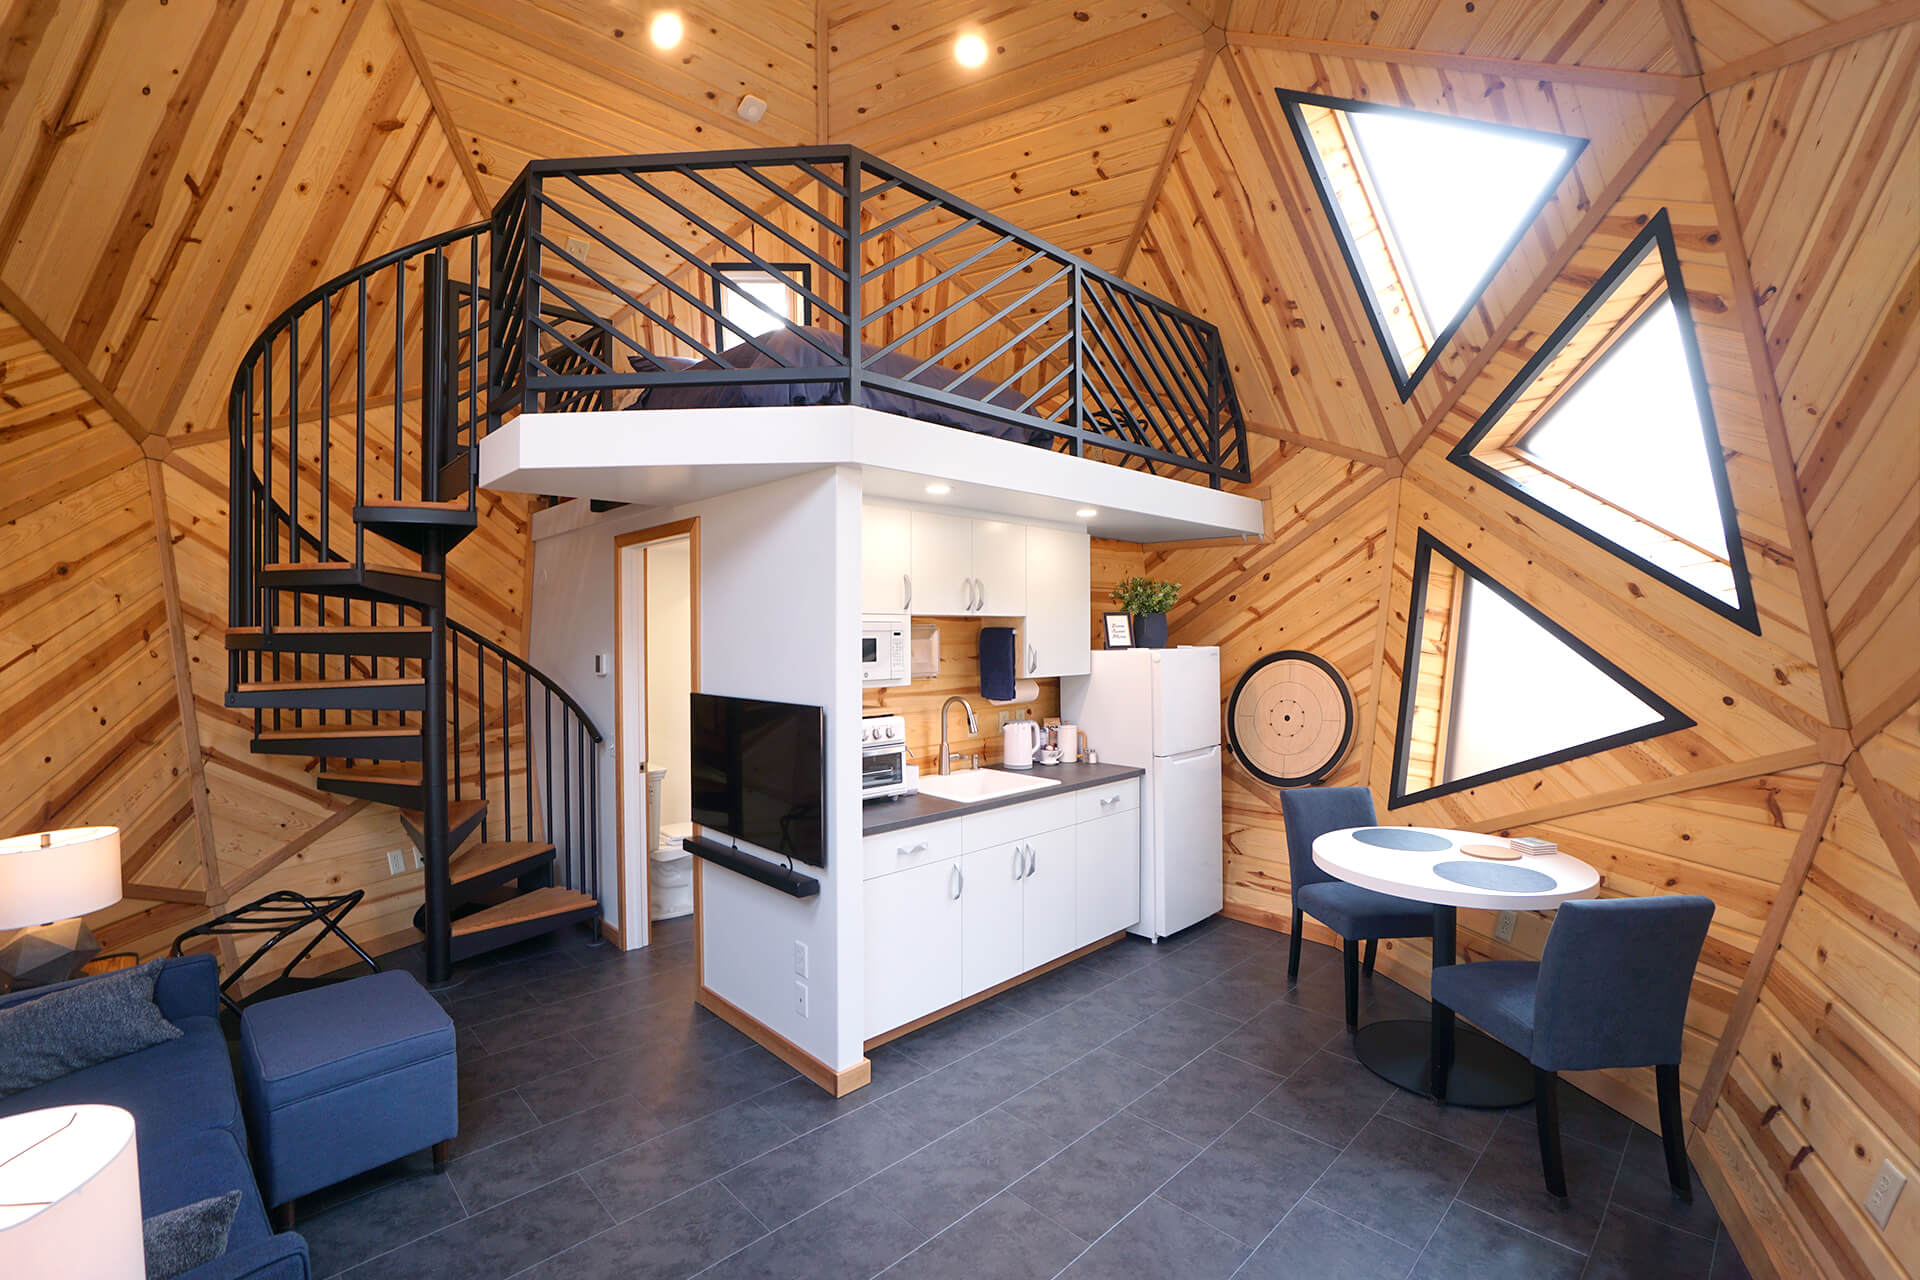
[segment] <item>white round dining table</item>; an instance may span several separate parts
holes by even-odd
[[[1470,847],[1504,849],[1508,841],[1474,832],[1444,828],[1376,826],[1333,830],[1316,837],[1312,850],[1314,864],[1332,876],[1366,888],[1434,906],[1433,966],[1456,963],[1456,911],[1462,907],[1498,911],[1549,911],[1567,900],[1596,896],[1600,887],[1600,874],[1584,861],[1563,852],[1498,860],[1475,856]],[[1493,1108],[1523,1105],[1533,1098],[1533,1072],[1520,1054],[1473,1029],[1430,1018],[1375,1021],[1357,1029],[1354,1053],[1371,1070],[1403,1088],[1432,1096],[1433,1063],[1449,1062],[1445,1101],[1452,1105]]]

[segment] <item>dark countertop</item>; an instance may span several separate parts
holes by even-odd
[[[1038,765],[1029,770],[1003,770],[988,765],[997,772],[1007,772],[1019,777],[1058,778],[1060,786],[966,803],[920,794],[864,802],[863,836],[871,836],[936,821],[1087,788],[1117,780],[1144,776],[1140,767],[1079,763],[1050,766]]]

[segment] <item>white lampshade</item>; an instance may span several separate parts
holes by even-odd
[[[66,1280],[144,1280],[145,1268],[134,1118],[122,1108],[100,1105],[79,1105],[40,1110],[0,1119],[0,1273],[20,1277],[58,1276]]]
[[[0,839],[0,929],[31,927],[84,915],[119,902],[122,895],[119,828],[89,827]]]

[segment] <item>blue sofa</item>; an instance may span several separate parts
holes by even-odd
[[[0,1116],[77,1103],[104,1103],[126,1108],[135,1118],[143,1215],[150,1216],[237,1189],[242,1196],[224,1256],[185,1275],[195,1280],[309,1280],[308,1246],[299,1234],[273,1233],[248,1158],[247,1136],[228,1046],[219,1022],[218,969],[212,956],[197,955],[167,960],[156,983],[155,1001],[165,1017],[183,1030],[183,1037],[91,1067],[0,1099]],[[61,983],[0,998],[0,1007],[39,998],[75,983]]]

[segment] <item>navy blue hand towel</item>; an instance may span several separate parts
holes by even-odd
[[[1015,697],[1016,659],[1016,631],[1009,627],[990,626],[981,628],[978,640],[982,698],[1009,701]]]

